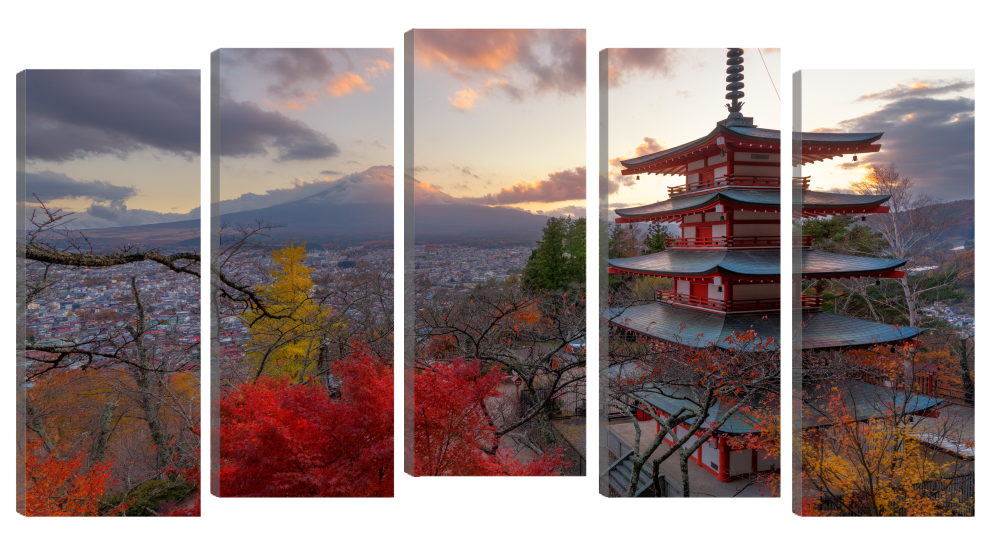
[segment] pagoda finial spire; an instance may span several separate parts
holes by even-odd
[[[743,115],[740,111],[744,103],[737,100],[744,97],[744,93],[740,90],[745,86],[741,81],[745,78],[741,72],[745,69],[742,65],[744,61],[743,56],[744,50],[740,48],[729,48],[727,54],[727,84],[726,89],[728,92],[725,97],[733,102],[727,105],[729,112],[728,119],[742,119]]]

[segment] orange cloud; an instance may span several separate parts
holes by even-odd
[[[455,92],[453,96],[449,96],[448,99],[452,106],[460,111],[470,111],[474,106],[475,100],[481,97],[480,93],[473,89],[467,87]]]
[[[376,59],[372,61],[376,65],[365,68],[365,73],[366,79],[370,80],[378,77],[382,73],[388,71],[392,71],[392,64],[382,59]]]
[[[366,84],[365,79],[358,75],[351,72],[345,72],[326,84],[325,88],[328,93],[335,97],[339,97],[350,94],[357,90],[368,92],[373,88],[370,85]]]
[[[621,160],[634,158],[665,150],[667,147],[663,141],[652,137],[643,137],[643,142],[637,146],[633,152],[628,156],[620,156],[613,158],[609,158],[609,163],[611,167],[609,174],[608,185],[610,194],[616,194],[621,186],[628,187],[633,187],[636,183],[635,179],[632,175],[625,176],[621,174],[622,167]]]
[[[440,66],[464,82],[484,81],[479,86],[488,85],[493,78],[506,82],[502,88],[512,99],[519,100],[526,90],[540,93],[550,91],[573,95],[583,91],[585,86],[585,30],[526,30],[522,29],[492,30],[418,30],[415,34],[415,55],[417,63],[427,67]]]
[[[548,174],[548,178],[532,182],[526,181],[520,181],[495,193],[473,198],[467,198],[467,200],[488,205],[506,205],[532,202],[545,203],[586,199],[586,167],[582,166]]]
[[[476,30],[417,31],[415,35],[417,59],[425,66],[440,64],[455,72],[465,69],[499,72],[518,59],[522,46],[522,42],[531,37],[529,31],[521,30]]]

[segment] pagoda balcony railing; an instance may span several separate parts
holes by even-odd
[[[780,188],[780,177],[767,176],[727,175],[723,176],[699,181],[671,187],[668,188],[668,194],[672,197],[678,195],[687,194],[702,191],[736,186],[743,187],[770,188]]]
[[[668,290],[663,290],[657,292],[657,300],[669,304],[721,311],[747,311],[780,310],[780,298],[744,300],[719,300],[679,293]]]
[[[809,190],[810,180],[810,176],[806,176],[802,177],[793,177],[793,189]]]
[[[822,308],[823,299],[822,296],[816,295],[802,295],[802,304],[801,306],[803,310],[821,310]]]
[[[781,244],[781,236],[722,236],[720,237],[705,237],[669,238],[665,239],[665,249],[700,248],[722,248],[769,247],[778,248]],[[813,236],[792,236],[792,246],[807,248],[811,247]]]

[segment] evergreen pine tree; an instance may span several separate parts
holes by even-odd
[[[654,222],[647,231],[644,241],[643,253],[650,254],[660,252],[665,250],[665,243],[666,239],[674,237],[669,232],[666,226],[658,222]]]

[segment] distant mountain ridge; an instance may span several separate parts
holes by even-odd
[[[263,208],[221,214],[220,223],[229,225],[263,223],[282,226],[271,231],[270,236],[276,243],[291,239],[310,244],[352,244],[373,241],[392,241],[394,233],[394,204],[373,202],[335,203],[342,197],[343,187],[335,186],[304,198]],[[458,243],[483,240],[530,245],[541,236],[542,229],[549,217],[510,207],[492,207],[476,204],[460,203],[458,198],[447,197],[430,200],[419,200],[415,207],[415,230],[417,242]],[[81,230],[96,248],[107,250],[129,245],[147,248],[171,248],[189,250],[200,243],[199,219],[135,226]],[[377,169],[371,167],[365,174]]]

